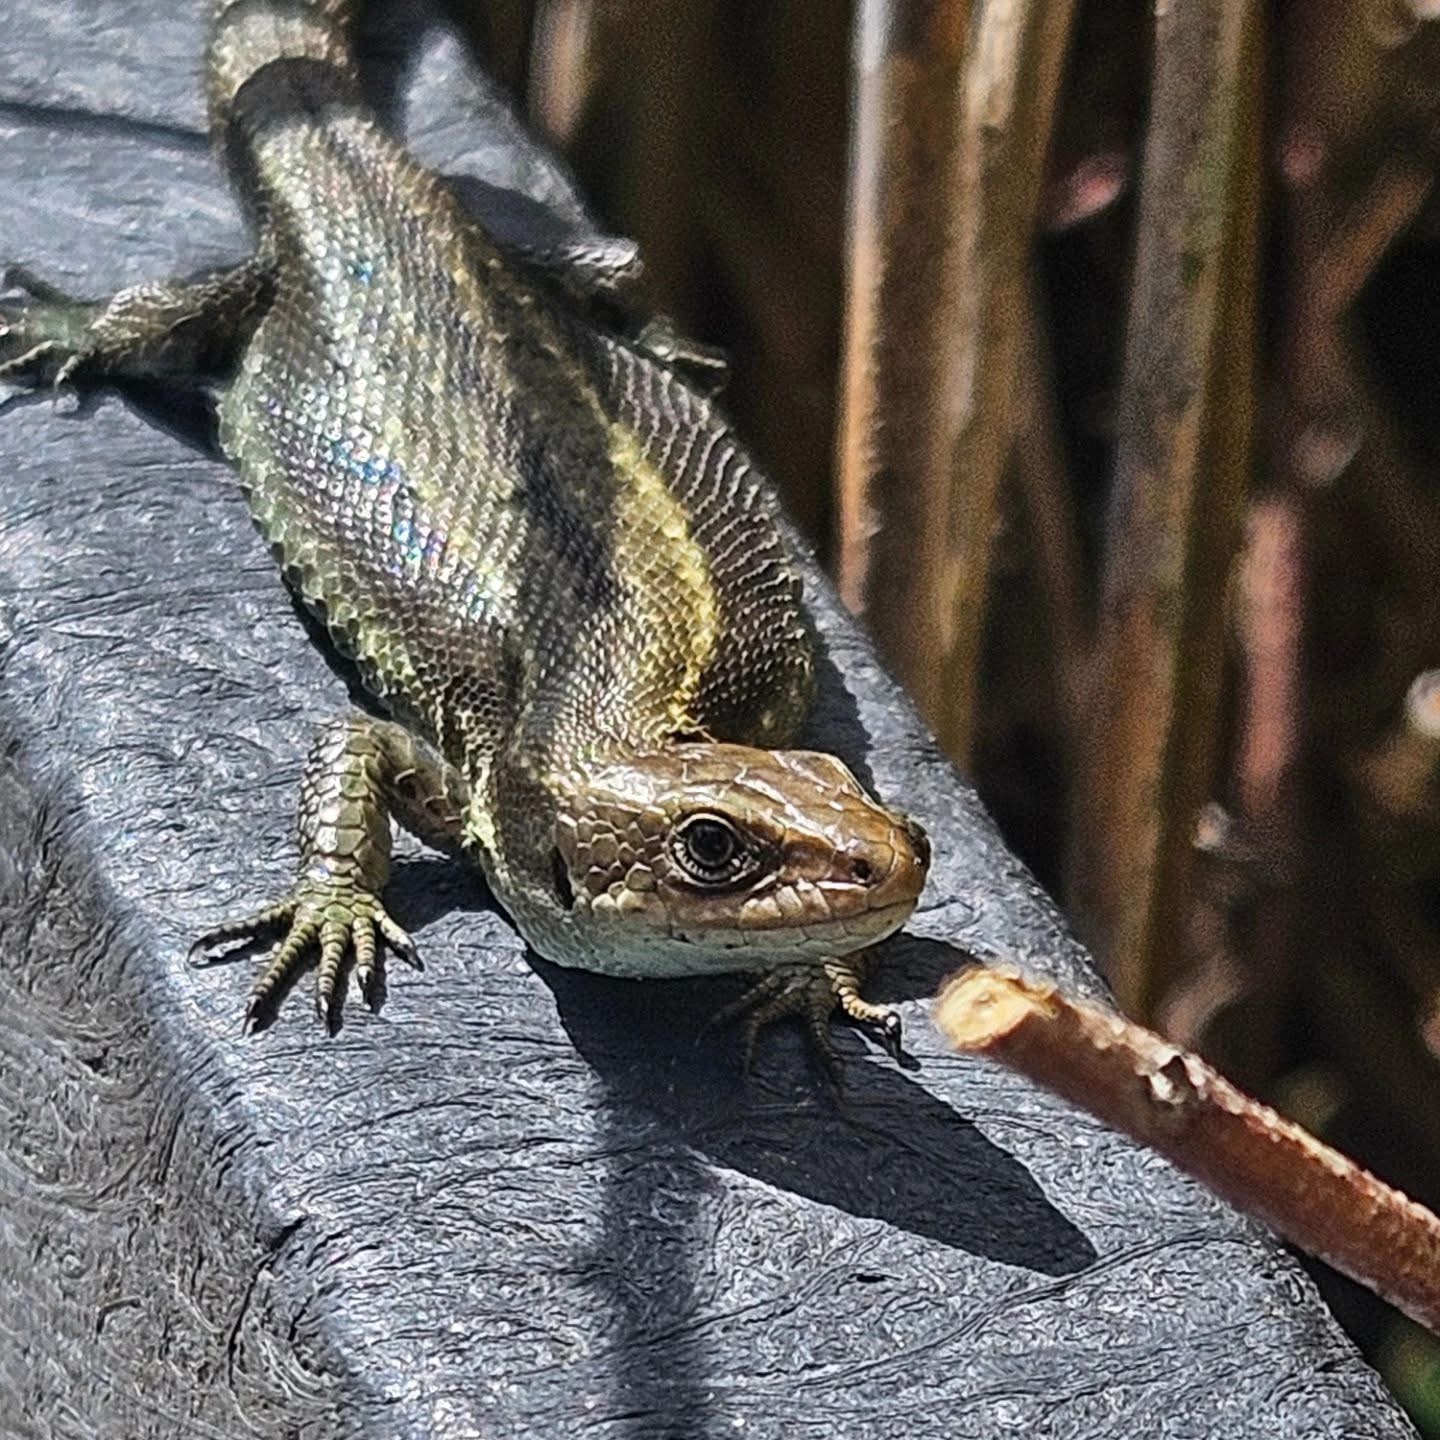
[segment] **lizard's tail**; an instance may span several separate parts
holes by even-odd
[[[299,108],[308,110],[337,99],[353,100],[355,92],[355,71],[350,39],[356,0],[217,0],[208,55],[208,93],[213,134],[222,146],[234,141],[236,126],[246,130],[249,117],[279,119]]]

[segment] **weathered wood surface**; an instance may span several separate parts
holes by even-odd
[[[226,469],[194,443],[196,407],[104,394],[73,411],[41,397],[0,412],[0,733],[0,1004],[0,1429],[19,1436],[753,1436],[1398,1437],[1411,1433],[1292,1262],[1264,1235],[1153,1158],[1000,1070],[949,1056],[926,1021],[924,998],[966,945],[1099,992],[1088,962],[815,577],[812,594],[833,663],[815,732],[930,826],[939,860],[921,912],[890,949],[884,989],[905,1001],[912,1066],[903,1070],[848,1035],[849,1093],[832,1098],[791,1032],[769,1040],[747,1090],[729,1038],[694,1039],[724,984],[611,982],[534,962],[475,881],[415,852],[399,866],[394,911],[424,946],[424,973],[394,967],[379,1017],[351,1002],[333,1039],[314,1025],[303,989],[263,1035],[239,1035],[245,969],[186,970],[183,951],[199,928],[272,892],[288,874],[292,792],[311,724],[348,702],[344,683],[304,635]],[[199,13],[149,0],[13,0],[0,23],[0,249],[85,292],[227,259],[244,248],[240,225],[201,135]],[[431,53],[408,110],[431,155],[555,195],[562,182],[457,75],[454,51]]]

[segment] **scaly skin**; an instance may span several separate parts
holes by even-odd
[[[799,589],[768,489],[711,401],[677,374],[686,352],[602,333],[576,294],[506,255],[361,104],[350,53],[348,0],[228,0],[217,7],[209,64],[213,132],[258,232],[255,257],[221,276],[136,288],[87,306],[45,293],[3,315],[0,373],[33,379],[219,370],[220,439],[288,581],[323,621],[393,722],[352,716],[325,729],[312,753],[300,799],[300,874],[282,902],[201,939],[201,947],[276,925],[286,932],[250,997],[253,1019],[304,954],[319,949],[319,1008],[327,1014],[347,954],[368,991],[379,935],[407,955],[410,941],[383,910],[391,817],[476,862],[527,941],[549,960],[616,974],[650,976],[764,970],[752,1022],[797,1009],[820,1035],[833,1005],[894,1030],[893,1017],[859,999],[860,951],[904,923],[924,882],[929,850],[917,825],[870,798],[835,758],[783,749],[809,705],[813,655]]]

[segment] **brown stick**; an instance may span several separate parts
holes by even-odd
[[[1120,399],[1116,474],[1068,861],[1067,892],[1079,923],[1106,963],[1121,1004],[1130,1013],[1151,1015],[1177,977],[1176,936],[1189,903],[1193,819],[1213,791],[1222,720],[1225,594],[1239,540],[1243,498],[1251,467],[1257,328],[1260,81],[1264,74],[1260,8],[1244,0],[1199,0],[1156,8],[1155,78],[1142,181],[1126,361]]]
[[[863,0],[858,10],[857,122],[851,184],[850,273],[841,449],[840,586],[847,603],[864,610],[879,642],[951,754],[964,759],[973,739],[982,636],[1001,480],[1012,449],[1020,316],[1028,300],[1031,242],[1075,0],[1015,0],[973,8],[967,0]]]
[[[1237,1207],[1265,1221],[1280,1234],[1374,1291],[1434,1332],[1440,1333],[1440,1218],[1235,1087],[1193,1054],[1180,1050],[1155,1033],[1107,1011],[1066,999],[1053,985],[1030,982],[1010,973],[981,968],[963,973],[945,986],[935,1013],[938,1025],[958,1049],[990,1055],[1163,1155]]]
[[[943,700],[946,676],[935,662],[943,626],[939,606],[944,560],[943,529],[933,518],[942,513],[953,475],[947,455],[936,469],[944,382],[937,359],[960,326],[956,295],[943,286],[943,254],[954,228],[956,201],[950,179],[960,125],[964,54],[971,0],[861,0],[856,11],[854,93],[847,249],[847,288],[838,454],[837,583],[849,609],[865,616],[883,654],[897,667],[922,711],[933,720]]]

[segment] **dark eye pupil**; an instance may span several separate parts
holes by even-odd
[[[702,819],[693,822],[685,831],[686,846],[696,863],[706,868],[717,868],[723,866],[733,857],[736,847],[734,834],[725,824],[717,820]]]

